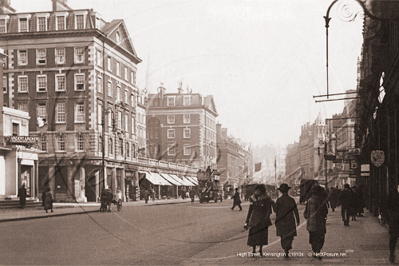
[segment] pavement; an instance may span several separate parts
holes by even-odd
[[[13,221],[34,219],[47,218],[59,216],[73,215],[91,213],[95,212],[99,212],[100,207],[100,203],[88,202],[90,203],[53,203],[53,211],[55,212],[48,211],[48,213],[42,208],[28,208],[22,209],[18,208],[8,209],[0,209],[0,222],[8,222]],[[191,201],[191,199],[183,199],[179,198],[177,199],[168,199],[154,200],[156,201],[149,200],[147,205],[144,200],[139,201],[123,202],[122,208],[132,206],[141,206],[145,205],[150,206],[185,203]],[[113,204],[111,206],[111,211],[117,211],[117,206]],[[197,198],[196,201],[200,202]]]
[[[300,217],[300,225],[297,229],[297,235],[293,242],[293,248],[290,252],[291,257],[287,258],[283,256],[284,252],[281,247],[280,238],[276,236],[274,223],[275,213],[272,218],[273,225],[269,229],[269,244],[263,247],[263,258],[258,254],[252,256],[252,248],[246,245],[246,237],[249,231],[243,230],[243,233],[221,243],[219,243],[181,263],[183,265],[262,265],[266,264],[275,265],[379,265],[393,264],[389,262],[389,242],[388,226],[383,226],[379,225],[377,217],[374,217],[369,211],[365,209],[364,217],[357,217],[355,221],[350,221],[350,226],[344,226],[341,216],[341,207],[337,208],[334,213],[330,208],[327,221],[327,232],[324,246],[321,253],[323,259],[313,258],[311,252],[311,246],[309,243],[309,234],[306,228],[306,221],[303,217],[304,205],[298,205]],[[396,251],[396,264],[399,264],[399,251]]]

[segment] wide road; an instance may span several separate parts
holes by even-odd
[[[220,203],[197,203],[193,205],[189,202],[180,204],[162,205],[149,205],[129,207],[125,206],[119,213],[114,205],[112,213],[91,213],[59,217],[0,223],[1,236],[0,247],[0,264],[35,264],[62,265],[103,264],[174,265],[179,264],[200,253],[222,244],[241,239],[243,251],[250,251],[246,244],[246,233],[243,228],[249,204],[243,202],[243,211],[231,210],[232,200],[227,200]],[[238,249],[231,252],[239,252]]]

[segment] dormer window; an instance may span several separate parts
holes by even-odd
[[[8,15],[0,15],[0,33],[7,33],[7,24],[9,17]]]
[[[116,43],[119,44],[121,40],[120,32],[118,30],[116,33]]]
[[[37,14],[37,31],[47,31],[47,20],[49,16],[49,14],[47,13],[43,14]]]
[[[19,32],[29,32],[29,20],[31,16],[30,14],[19,14],[18,17],[18,22]]]
[[[167,97],[167,106],[175,106],[175,97],[171,96],[172,97]]]
[[[76,12],[75,13],[75,29],[79,30],[81,29],[85,29],[85,17],[87,13],[87,11],[78,11]]]

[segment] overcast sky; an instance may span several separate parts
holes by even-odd
[[[188,86],[195,92],[205,95],[213,95],[219,116],[217,120],[235,137],[254,144],[266,143],[286,145],[299,139],[301,126],[309,121],[314,121],[320,111],[324,119],[342,111],[343,101],[316,104],[312,96],[326,94],[326,40],[324,15],[333,0],[176,0],[68,0],[68,5],[74,9],[92,8],[101,14],[104,20],[124,19],[138,56],[144,61],[138,65],[138,88],[143,89],[146,85],[146,76],[148,61],[151,79],[149,91],[156,94],[159,83],[164,82],[167,92],[177,92],[178,82],[182,79],[184,90]],[[360,54],[362,39],[362,18],[358,17],[354,22],[344,22],[338,17],[344,13],[337,12],[338,2],[330,12],[331,21],[329,31],[329,63],[330,93],[340,93],[350,89],[356,89],[357,67],[357,59]],[[52,5],[51,0],[12,0],[11,4],[18,12],[35,11],[51,11]]]

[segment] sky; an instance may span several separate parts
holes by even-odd
[[[188,86],[193,92],[205,95],[213,95],[218,115],[217,120],[233,136],[254,145],[265,143],[284,146],[299,140],[302,125],[314,121],[320,112],[323,119],[342,112],[343,101],[315,103],[314,95],[327,95],[326,66],[326,31],[324,17],[333,0],[107,0],[68,0],[68,5],[74,9],[84,9],[91,8],[100,13],[103,19],[109,22],[115,19],[124,19],[137,54],[142,61],[138,66],[137,83],[139,89],[147,88],[150,93],[157,93],[157,88],[162,81],[167,92],[176,92],[181,80],[185,90]],[[352,22],[342,21],[353,10],[355,14],[361,9],[354,0],[343,0],[333,5],[330,13],[329,42],[329,93],[342,93],[348,90],[355,90],[357,82],[357,61],[361,51],[362,39],[362,18],[361,14]],[[52,11],[52,0],[12,0],[11,4],[18,12],[41,11]]]

